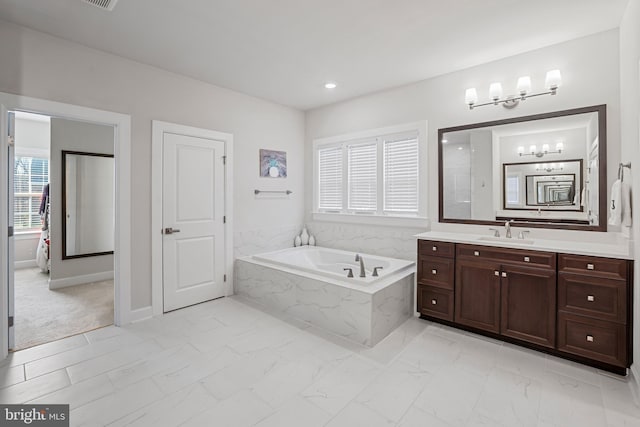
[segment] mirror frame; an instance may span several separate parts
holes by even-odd
[[[64,260],[82,258],[115,254],[114,251],[110,251],[90,253],[71,255],[67,255],[66,250],[66,239],[67,231],[66,223],[67,209],[66,204],[67,200],[66,193],[66,155],[80,155],[98,157],[114,158],[113,154],[92,153],[88,152],[62,150],[61,188],[62,198],[62,242],[62,259]]]
[[[598,148],[599,164],[598,186],[599,198],[599,220],[597,225],[584,225],[576,224],[575,220],[563,219],[538,219],[534,222],[527,219],[514,217],[512,226],[538,228],[562,229],[607,232],[607,226],[607,129],[606,104],[578,108],[525,116],[438,129],[438,173],[439,223],[450,223],[486,225],[501,225],[510,218],[497,217],[496,220],[481,220],[444,218],[443,187],[444,180],[443,171],[443,152],[442,141],[444,133],[481,128],[567,116],[589,113],[598,113],[598,132],[599,144]]]

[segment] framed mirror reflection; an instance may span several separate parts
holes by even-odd
[[[62,232],[62,259],[68,259],[112,254],[114,249],[114,155],[71,151],[62,151],[62,205],[63,211]]]
[[[439,213],[441,222],[489,224],[513,220],[529,227],[563,228],[599,231],[606,231],[606,105],[595,106],[439,129]]]

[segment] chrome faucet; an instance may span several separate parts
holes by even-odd
[[[507,238],[512,238],[511,228],[510,221],[506,221],[505,224],[506,233],[505,236]]]
[[[355,259],[355,261],[360,263],[360,272],[359,277],[363,278],[366,277],[364,263],[363,258],[360,254],[356,254]]]

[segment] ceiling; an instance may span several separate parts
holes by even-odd
[[[0,0],[0,18],[88,46],[210,83],[288,106],[305,110],[443,74],[579,37],[618,27],[628,0],[315,0],[119,0],[112,13],[78,0]],[[339,86],[331,91],[323,88],[326,81],[335,81]]]

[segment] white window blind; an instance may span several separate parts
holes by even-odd
[[[384,169],[384,210],[391,212],[414,213],[418,213],[418,140],[416,135],[395,139],[387,139],[383,141]]]
[[[349,210],[362,211],[377,211],[377,142],[363,144],[351,145],[348,146],[348,200]]]
[[[318,188],[319,192],[318,207],[323,210],[342,210],[343,181],[342,176],[342,147],[338,146],[333,148],[321,149],[318,152]]]
[[[16,156],[14,168],[14,226],[17,231],[39,229],[41,226],[41,219],[39,213],[42,192],[45,184],[49,183],[49,160],[45,158],[41,158],[22,156]]]

